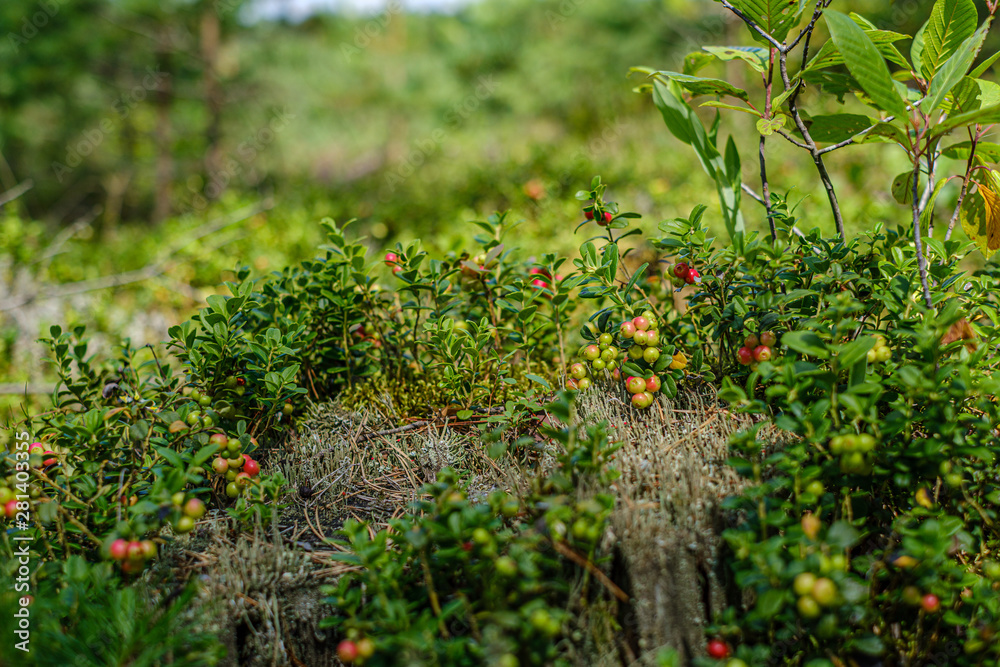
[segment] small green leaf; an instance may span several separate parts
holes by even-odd
[[[784,114],[777,114],[768,119],[760,118],[756,124],[756,128],[759,133],[764,136],[770,136],[783,127],[787,118]]]
[[[723,61],[731,61],[735,59],[742,60],[759,73],[763,73],[766,71],[769,54],[769,50],[763,47],[743,46],[736,47],[724,46],[707,46],[702,49]]]

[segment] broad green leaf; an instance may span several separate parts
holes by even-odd
[[[991,171],[990,176],[982,179],[992,181],[993,189],[980,182],[975,192],[967,193],[962,203],[959,216],[963,229],[985,257],[989,258],[996,250],[1000,249],[1000,200],[995,185],[1000,172]]]
[[[932,136],[939,136],[955,128],[975,124],[990,124],[1000,122],[1000,105],[990,105],[967,112],[951,116],[944,121],[934,126]]]
[[[685,56],[682,69],[684,74],[691,75],[695,74],[710,63],[716,59],[708,53],[700,52],[693,52]]]
[[[976,152],[979,157],[988,162],[1000,162],[1000,144],[989,142],[978,142],[976,146]],[[946,147],[942,150],[942,155],[952,159],[967,160],[971,149],[971,142],[967,141],[963,141]]]
[[[932,10],[931,15],[923,29],[924,43],[921,55],[921,73],[926,78],[933,77],[946,60],[957,50],[959,46],[975,32],[978,22],[978,14],[973,0],[937,0]]]
[[[908,205],[912,203],[913,199],[913,171],[907,171],[897,175],[893,180],[890,190],[892,197],[900,204]]]
[[[911,43],[910,58],[911,65],[914,71],[918,76],[923,77],[922,68],[922,62],[925,38],[924,36],[927,26],[926,21],[923,26],[918,30]]]
[[[923,111],[931,111],[938,108],[944,100],[946,95],[963,79],[971,66],[976,54],[986,35],[989,24],[984,24],[981,28],[959,45],[951,56],[940,67],[932,79]]]
[[[786,0],[733,0],[732,4],[739,9],[778,42],[783,42],[791,29],[798,25],[805,3]],[[770,44],[755,31],[751,29],[750,33],[754,40],[763,44]]]
[[[813,116],[809,124],[809,133],[815,141],[835,143],[845,140],[871,127],[873,123],[869,117],[863,115],[842,113],[844,114],[819,115]]]
[[[762,73],[766,72],[769,55],[769,49],[758,47],[738,46],[740,47],[722,46],[707,46],[702,48],[707,52],[724,61],[730,61],[736,59],[742,60],[748,64],[756,71]]]
[[[855,140],[858,143],[895,143],[901,145],[906,145],[907,139],[905,132],[899,127],[893,123],[880,122],[875,124],[870,131]]]
[[[782,336],[782,343],[789,348],[805,355],[821,358],[829,358],[829,352],[821,338],[813,332],[809,331],[793,331],[787,333]]]
[[[833,41],[843,56],[849,71],[876,105],[883,110],[897,117],[903,117],[907,113],[905,104],[896,91],[884,59],[865,32],[848,16],[839,12],[828,10],[824,15]]]
[[[981,77],[996,61],[1000,56],[1000,50],[992,55],[975,68],[970,74],[971,77],[976,78]]]
[[[861,26],[878,51],[888,60],[908,70],[909,64],[895,46],[895,42],[909,38],[905,34],[883,30],[867,29]],[[814,71],[844,64],[844,57],[832,41],[826,41],[807,64],[805,71]]]
[[[723,80],[711,78],[703,78],[670,71],[658,71],[653,76],[665,78],[675,81],[694,96],[705,95],[729,95],[745,101],[749,99],[746,91]]]
[[[742,107],[735,105],[725,103],[713,100],[702,103],[698,106],[703,107],[710,107],[738,111],[759,117],[761,115],[759,111],[746,107]]]
[[[725,162],[701,121],[687,102],[683,99],[681,86],[674,80],[663,81],[656,78],[653,85],[653,97],[654,103],[660,111],[669,130],[679,139],[693,148],[706,173],[715,181],[726,227],[731,237],[744,229],[744,221],[739,208],[741,196],[739,169],[734,172],[727,170],[726,161],[731,162],[732,158],[727,147],[727,158]],[[734,154],[736,159],[738,164],[738,154]]]

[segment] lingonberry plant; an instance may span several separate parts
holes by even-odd
[[[377,666],[416,664],[482,665],[488,658],[502,665],[568,665],[565,643],[572,642],[572,614],[584,608],[592,591],[590,570],[581,570],[577,564],[597,561],[596,549],[614,500],[605,494],[580,502],[572,501],[572,493],[585,478],[606,484],[617,477],[607,461],[618,446],[610,442],[604,424],[584,429],[574,425],[573,404],[566,393],[545,409],[565,422],[564,427],[544,429],[558,466],[548,474],[532,479],[531,491],[522,498],[498,491],[481,500],[471,500],[456,471],[442,470],[434,483],[423,488],[423,499],[414,504],[411,515],[392,521],[389,529],[373,534],[367,525],[352,521],[345,526],[344,554],[336,557],[355,567],[327,592],[336,614],[325,622],[343,636],[337,652],[343,662]]]

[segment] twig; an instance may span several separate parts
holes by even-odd
[[[741,187],[743,191],[747,194],[753,199],[759,203],[763,205],[765,204],[764,199],[758,194],[749,186],[745,183],[741,183]]]
[[[945,242],[949,240],[955,225],[959,217],[963,201],[967,193],[970,180],[973,169],[976,152],[977,144],[980,137],[979,132],[971,135],[970,153],[967,162],[966,172],[963,178],[963,184],[953,213],[950,219],[944,238]]]
[[[927,275],[927,261],[924,255],[922,247],[919,216],[920,218],[919,203],[917,196],[920,167],[919,156],[917,156],[914,161],[912,191],[913,230],[914,234],[915,246],[918,257],[918,266],[920,274],[925,304],[929,310],[933,308],[933,303],[930,292]]]
[[[798,110],[796,101],[793,96],[789,101],[789,107],[794,121],[805,142],[826,191],[833,214],[838,233],[842,240],[846,242],[846,236],[843,224],[843,220],[835,190],[820,153]],[[787,71],[787,54],[782,53],[779,59],[779,69],[786,91],[792,88]]]
[[[1,207],[19,197],[32,188],[34,184],[31,179],[27,179],[13,188],[3,193],[0,193],[0,207]]]
[[[619,600],[623,602],[629,602],[629,596],[619,587],[599,568],[588,559],[574,551],[568,546],[562,542],[557,540],[552,540],[552,544],[557,552],[584,568],[596,578]]]

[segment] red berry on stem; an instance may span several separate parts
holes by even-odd
[[[113,541],[109,547],[109,554],[112,559],[120,561],[125,559],[127,555],[129,543],[125,540],[120,538]]]
[[[674,266],[673,271],[674,275],[679,278],[685,279],[688,273],[689,269],[688,264],[684,262],[680,262]]]
[[[765,346],[772,347],[776,344],[776,337],[774,333],[769,331],[761,332],[760,339],[760,343]]]
[[[646,391],[647,387],[644,378],[633,376],[626,381],[626,388],[629,393],[636,395]]]
[[[719,639],[714,639],[709,641],[707,649],[709,656],[718,659],[724,659],[730,657],[730,650],[727,643]]]
[[[737,352],[737,358],[740,364],[745,365],[750,365],[753,360],[753,354],[750,348],[745,347],[741,347]]]
[[[660,379],[656,376],[652,376],[646,380],[646,391],[653,393],[660,391],[662,384]]]
[[[632,322],[636,329],[640,331],[646,331],[649,327],[649,322],[644,316],[638,316],[633,318]]]
[[[385,264],[388,266],[392,266],[398,263],[399,258],[397,254],[393,252],[388,252],[385,256]]]
[[[940,608],[940,600],[936,595],[928,593],[921,598],[921,606],[926,613],[936,613]]]
[[[605,223],[609,223],[613,218],[613,215],[609,212],[605,212],[604,215],[604,219]]]
[[[588,208],[584,210],[584,214],[587,220],[593,220],[594,216],[594,213],[592,208]]]
[[[688,284],[692,284],[700,280],[700,275],[696,268],[690,268],[685,276],[685,280]]]
[[[337,657],[343,662],[347,663],[354,662],[358,656],[358,652],[356,644],[352,641],[348,640],[342,640],[337,647]]]
[[[243,467],[243,471],[252,477],[254,477],[258,475],[260,471],[259,463],[254,460],[250,458],[245,456],[245,461]]]
[[[764,345],[760,345],[754,349],[753,354],[754,359],[759,362],[770,360],[771,356],[771,350],[768,346]]]
[[[760,342],[756,334],[751,334],[745,337],[744,346],[752,350],[759,346]]]
[[[631,321],[627,321],[621,324],[620,331],[621,335],[625,338],[632,338],[636,331],[636,327]]]

